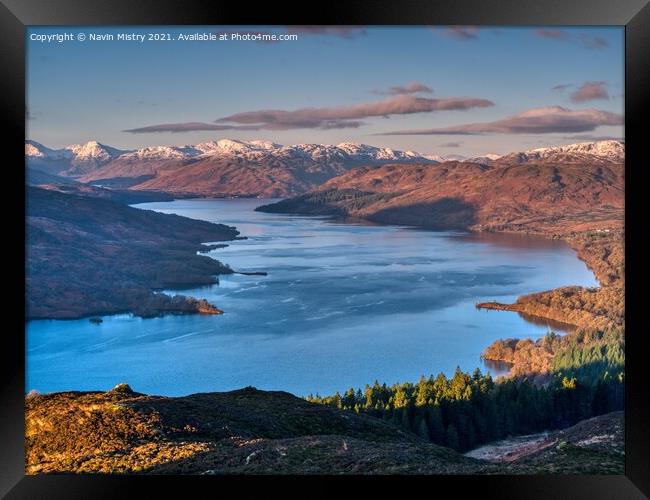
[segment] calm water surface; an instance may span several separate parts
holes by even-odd
[[[530,323],[515,313],[475,310],[474,303],[488,300],[511,301],[521,294],[572,284],[587,286],[598,285],[593,275],[565,243],[521,236],[497,235],[472,235],[460,232],[439,232],[400,227],[344,223],[318,218],[256,213],[253,208],[274,200],[179,200],[174,202],[141,204],[137,207],[233,225],[247,238],[208,253],[239,271],[266,271],[269,276],[221,275],[220,284],[176,293],[205,298],[225,311],[221,316],[170,316],[145,320],[127,315],[107,316],[99,326],[86,320],[40,320],[27,323],[27,388],[45,392],[68,390],[106,390],[121,382],[128,382],[136,391],[168,395],[237,389],[248,385],[270,390],[285,390],[295,394],[328,393],[374,382],[416,381],[422,374],[452,373],[457,365],[466,371],[479,367],[496,375],[500,368],[482,364],[480,351],[499,337],[542,337],[550,327],[542,322]]]

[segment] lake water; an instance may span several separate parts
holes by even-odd
[[[250,385],[266,390],[285,390],[301,396],[313,393],[327,394],[375,382],[417,381],[421,374],[453,373],[457,365],[469,372],[477,367],[495,374],[496,366],[487,367],[480,359],[481,350],[496,339],[510,337],[541,337],[550,329],[544,322],[529,322],[513,312],[475,310],[476,301],[512,302],[518,295],[572,284],[595,287],[597,280],[569,247],[562,242],[512,235],[476,235],[459,232],[440,232],[393,226],[383,226],[253,212],[255,207],[274,200],[235,199],[231,200],[181,200],[137,205],[142,208],[234,225],[249,239],[231,242],[228,247],[208,253],[239,271],[265,271],[268,276],[222,275],[218,285],[177,292],[207,299],[226,312],[218,316],[195,315],[142,319],[126,315],[108,316],[98,325],[85,320],[31,320],[26,327],[27,356],[26,389],[47,392],[67,390],[106,390],[124,381],[140,392],[169,395],[228,390]]]

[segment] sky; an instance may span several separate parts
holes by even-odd
[[[52,148],[94,140],[119,149],[132,149],[156,145],[182,145],[222,139],[267,140],[282,144],[355,142],[431,154],[500,154],[547,146],[610,138],[623,139],[624,77],[624,36],[623,27],[473,27],[469,26],[373,27],[158,27],[34,27],[27,30],[27,137]],[[271,41],[233,40],[231,33],[295,35],[294,40]],[[181,40],[194,33],[212,34],[217,40]],[[118,40],[118,34],[145,35],[145,41]],[[152,31],[172,40],[146,40]],[[113,40],[92,40],[92,35],[113,35]]]

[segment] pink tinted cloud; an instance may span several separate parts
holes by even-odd
[[[123,130],[125,132],[137,134],[142,133],[179,133],[199,131],[224,131],[228,130],[251,131],[266,129],[267,130],[283,130],[291,128],[317,128],[325,130],[351,128],[357,128],[363,125],[363,121],[349,120],[323,120],[317,123],[309,123],[289,125],[281,123],[277,123],[246,125],[220,124],[200,122],[187,122],[163,124],[159,124],[136,128]]]
[[[575,38],[568,32],[563,30],[557,29],[539,28],[533,31],[534,35],[541,38],[544,38],[571,43],[576,43],[588,49],[602,49],[608,46],[607,40],[598,35],[591,35],[587,33],[578,33]]]
[[[195,122],[184,122],[180,123],[174,123],[160,124],[136,128],[123,130],[125,132],[137,134],[138,133],[162,133],[166,132],[177,133],[199,131],[206,131],[239,130],[255,130],[259,129],[258,127],[246,126],[241,126],[237,127],[225,125],[218,125],[213,123]]]
[[[618,140],[623,141],[623,136],[602,135],[584,134],[580,134],[578,135],[564,136],[563,139],[574,141],[593,141],[614,140]]]
[[[334,129],[357,128],[364,125],[363,119],[373,117],[388,117],[392,115],[398,115],[451,110],[463,110],[493,106],[492,102],[486,99],[466,97],[455,97],[434,99],[407,95],[398,95],[380,101],[347,106],[312,108],[303,108],[291,111],[281,110],[261,110],[238,113],[221,118],[212,123],[196,122],[189,122],[158,124],[124,130],[130,133],[147,133],[166,132],[177,133],[197,131],[242,130],[283,130],[304,128],[309,129]]]
[[[572,102],[578,103],[595,100],[609,100],[610,98],[607,88],[606,83],[602,81],[595,81],[591,82],[586,82],[570,95],[570,98]]]
[[[590,132],[603,125],[622,125],[623,117],[618,114],[594,109],[578,110],[567,109],[559,106],[548,107],[536,108],[498,120],[490,122],[472,123],[442,128],[394,131],[378,135],[469,135],[492,134],[533,134]]]
[[[558,91],[561,92],[574,85],[572,84],[559,84],[552,87],[553,92],[554,91]]]
[[[392,115],[398,115],[451,110],[463,110],[493,106],[494,103],[486,99],[463,97],[455,97],[434,99],[407,95],[400,95],[380,101],[347,106],[312,108],[302,108],[294,111],[276,110],[263,110],[238,113],[224,117],[215,122],[220,123],[230,123],[254,125],[270,129],[311,128],[322,128],[324,124],[333,123],[343,126],[351,120],[357,120],[373,117],[388,117]]]
[[[403,95],[419,93],[433,93],[433,89],[419,82],[413,82],[403,86],[392,86],[387,89],[383,90],[373,90],[372,93],[382,95]]]

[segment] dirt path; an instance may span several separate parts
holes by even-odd
[[[511,462],[554,445],[557,441],[557,437],[548,432],[516,437],[495,442],[475,449],[465,453],[465,456],[495,462]]]

